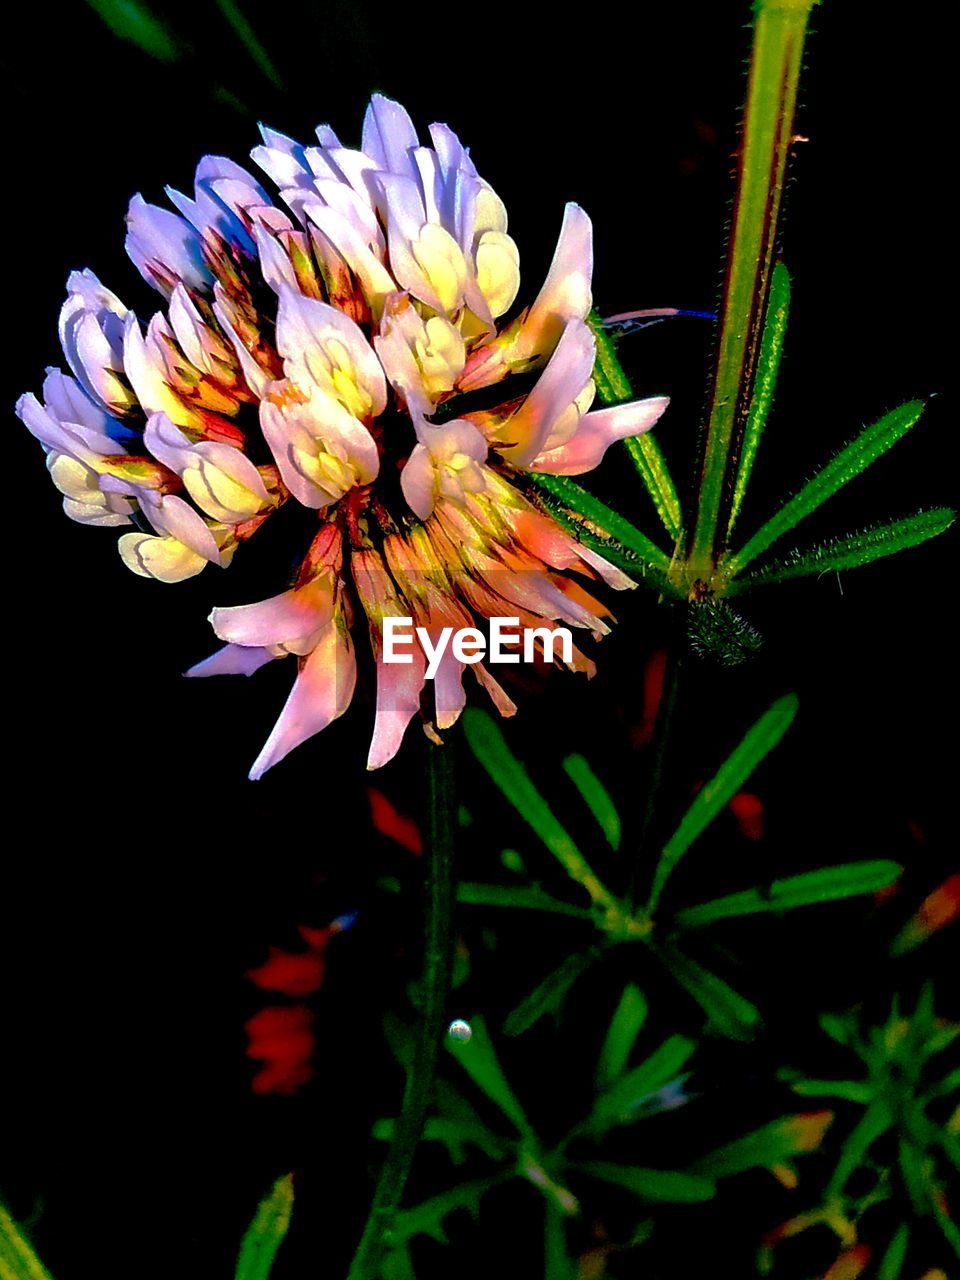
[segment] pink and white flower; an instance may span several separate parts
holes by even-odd
[[[586,320],[591,306],[592,227],[584,210],[568,204],[552,266],[532,305],[515,312],[521,273],[504,206],[449,126],[433,124],[425,145],[401,105],[376,94],[366,112],[360,149],[345,147],[327,125],[308,146],[266,128],[251,158],[278,187],[282,208],[247,170],[222,157],[205,157],[197,168],[193,196],[168,191],[175,212],[133,197],[127,217],[127,253],[164,302],[146,325],[89,271],[71,273],[59,325],[70,375],[48,370],[42,397],[22,396],[16,411],[43,448],[67,515],[81,523],[133,527],[120,537],[120,554],[132,572],[169,583],[227,564],[264,523],[292,504],[317,526],[291,588],[256,604],[213,609],[210,621],[222,647],[188,675],[252,674],[268,663],[286,660],[296,667],[291,693],[250,775],[256,778],[347,710],[362,667],[374,668],[378,687],[369,768],[387,763],[418,713],[433,736],[454,724],[463,707],[465,665],[505,716],[516,706],[482,663],[464,663],[450,649],[438,658],[428,698],[428,649],[445,628],[474,628],[494,617],[518,617],[524,633],[558,622],[598,639],[609,630],[610,613],[592,593],[597,582],[619,590],[633,583],[539,507],[525,473],[573,475],[595,468],[612,442],[649,430],[667,407],[663,396],[593,410],[595,342]],[[384,662],[384,618],[411,618],[421,630],[408,665]],[[538,370],[540,377],[483,403],[473,394]],[[574,647],[567,665],[590,675],[594,662]],[[366,618],[369,645],[357,650],[359,617]]]

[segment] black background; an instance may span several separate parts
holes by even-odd
[[[68,269],[88,265],[145,319],[157,303],[123,255],[123,213],[133,191],[160,201],[165,182],[189,191],[194,162],[207,151],[245,159],[259,118],[302,139],[322,120],[354,142],[371,89],[399,96],[420,124],[448,120],[509,208],[529,299],[548,264],[565,199],[585,204],[597,233],[595,297],[601,310],[715,304],[748,37],[744,3],[538,9],[510,6],[358,6],[342,3],[246,6],[284,81],[281,91],[259,73],[212,3],[162,7],[185,57],[166,65],[117,40],[85,5],[22,8],[5,54],[5,511],[7,842],[0,881],[0,1189],[21,1217],[39,1208],[34,1235],[57,1280],[227,1276],[244,1221],[273,1177],[295,1166],[301,1205],[277,1278],[340,1275],[366,1208],[371,1120],[394,1110],[401,1086],[379,1028],[417,967],[417,865],[371,830],[363,769],[373,705],[364,691],[347,717],[255,785],[243,780],[287,693],[284,663],[249,681],[184,682],[178,673],[211,650],[208,608],[271,595],[279,573],[264,549],[175,588],[134,578],[120,565],[111,534],[70,523],[11,404],[59,359],[54,328]],[[910,963],[883,961],[888,937],[955,863],[955,532],[892,562],[747,601],[746,614],[767,638],[763,655],[746,669],[694,672],[682,707],[687,730],[668,773],[664,822],[774,696],[796,688],[802,709],[794,730],[755,781],[768,803],[768,836],[758,851],[721,823],[677,874],[676,893],[698,897],[833,860],[891,855],[908,866],[900,895],[887,907],[849,906],[729,933],[732,972],[768,1015],[769,1030],[755,1050],[706,1045],[696,1107],[644,1129],[645,1164],[693,1153],[790,1108],[771,1073],[813,1043],[816,1010],[863,999],[872,1013],[928,972],[955,972],[956,946],[947,932]],[[955,117],[945,34],[926,5],[900,14],[873,4],[834,0],[816,11],[798,126],[803,135],[788,197],[785,255],[796,282],[780,395],[742,521],[745,532],[859,427],[908,397],[935,395],[922,426],[806,529],[809,539],[956,499],[956,403],[948,385],[955,330]],[[552,678],[546,698],[527,690],[510,737],[569,823],[579,821],[558,763],[571,748],[585,751],[627,811],[647,764],[629,740],[641,708],[641,671],[666,627],[648,592],[623,600],[594,685]],[[319,924],[356,906],[362,923],[332,948],[330,976],[317,1002],[319,1050],[315,1084],[295,1100],[252,1098],[242,1023],[263,1001],[243,977],[271,944],[293,946],[296,923]],[[574,1005],[560,1034],[543,1027],[505,1052],[547,1130],[569,1114],[619,986],[609,967]],[[639,395],[668,391],[674,403],[658,434],[676,469],[690,468],[710,346],[707,325],[679,319],[633,337],[622,351]],[[427,1246],[422,1275],[538,1275],[541,1212],[535,1191],[492,1197],[480,1230],[457,1223],[455,1255]],[[494,952],[465,918],[474,971],[455,1012],[484,1011],[493,1025],[576,939],[527,921],[504,923]],[[758,1234],[799,1206],[760,1178],[738,1182],[700,1222],[727,1275],[748,1275]],[[499,848],[527,838],[467,759],[461,760],[464,803],[484,818],[465,838],[465,874],[493,875]],[[700,1274],[682,1210],[670,1213],[645,1275],[672,1280]],[[374,780],[405,813],[419,811],[423,752],[414,727],[401,757]],[[698,1011],[641,968],[657,1029],[696,1030]],[[647,500],[619,458],[594,479],[655,531]],[[411,1196],[438,1190],[448,1167],[432,1153],[420,1162]],[[402,878],[405,897],[385,899],[371,887],[383,872]],[[940,982],[941,1004],[957,1013],[956,991]]]

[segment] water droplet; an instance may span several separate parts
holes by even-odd
[[[459,1020],[455,1020],[450,1025],[448,1029],[448,1035],[454,1040],[461,1043],[468,1043],[472,1037],[472,1029],[467,1021]]]

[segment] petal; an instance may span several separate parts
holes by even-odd
[[[178,281],[192,288],[205,289],[212,283],[213,277],[204,263],[198,234],[184,218],[147,202],[138,194],[131,199],[127,214],[126,251],[146,282],[169,296]]]
[[[654,426],[670,402],[668,397],[653,397],[593,411],[583,416],[573,437],[562,446],[541,453],[530,465],[530,470],[551,474],[578,475],[593,469],[599,463],[610,444],[618,440],[642,434]]]
[[[356,664],[349,633],[341,628],[339,619],[333,618],[325,629],[313,651],[302,666],[283,710],[263,749],[250,770],[249,779],[256,780],[297,746],[322,730],[346,710],[352,698],[356,676]]]
[[[228,644],[205,659],[189,668],[184,674],[189,678],[197,678],[224,675],[242,674],[248,677],[278,656],[264,648]]]
[[[419,647],[414,645],[410,654],[411,663],[385,664],[378,652],[377,667],[377,687],[375,724],[367,762],[367,770],[379,768],[393,758],[398,750],[409,722],[419,709],[421,692],[425,683],[426,661]],[[377,636],[374,632],[374,647],[378,647]]]
[[[362,150],[382,169],[392,173],[414,176],[416,171],[410,150],[418,146],[419,140],[410,116],[399,103],[380,94],[373,94],[366,112],[362,134]]]
[[[333,612],[333,581],[329,574],[321,574],[303,587],[289,590],[261,602],[241,606],[213,608],[209,620],[218,638],[236,645],[261,646],[283,645],[306,637],[326,626],[330,622]]]
[[[138,575],[169,583],[179,582],[196,575],[204,569],[208,561],[175,538],[155,536],[141,533],[128,533],[119,538],[118,548],[125,565]]]
[[[498,441],[494,447],[514,466],[527,467],[540,454],[546,441],[563,416],[574,407],[578,398],[590,382],[595,356],[595,339],[588,326],[582,320],[572,320],[565,328],[558,344],[541,376],[518,410],[495,431]]]

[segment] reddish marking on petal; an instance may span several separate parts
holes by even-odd
[[[643,703],[642,718],[639,724],[635,727],[631,736],[633,745],[637,747],[648,746],[652,739],[662,695],[667,656],[666,650],[658,650],[648,660],[644,669],[643,684]]]
[[[249,1041],[246,1052],[247,1056],[264,1064],[251,1081],[252,1091],[260,1095],[272,1093],[292,1095],[313,1077],[312,1060],[315,1048],[312,1013],[304,1004],[284,1007],[269,1007],[262,1009],[244,1025]]]
[[[371,820],[374,827],[379,833],[390,839],[415,856],[420,856],[423,851],[422,837],[418,826],[414,820],[399,813],[388,797],[376,788],[368,787],[367,793],[371,811]]]
[[[824,1275],[823,1280],[856,1280],[864,1271],[869,1264],[872,1253],[871,1246],[864,1244],[860,1244],[843,1252],[836,1260]]]
[[[729,801],[729,808],[736,820],[742,834],[747,840],[758,841],[763,838],[765,827],[765,807],[763,801],[757,795],[747,792],[739,792]]]

